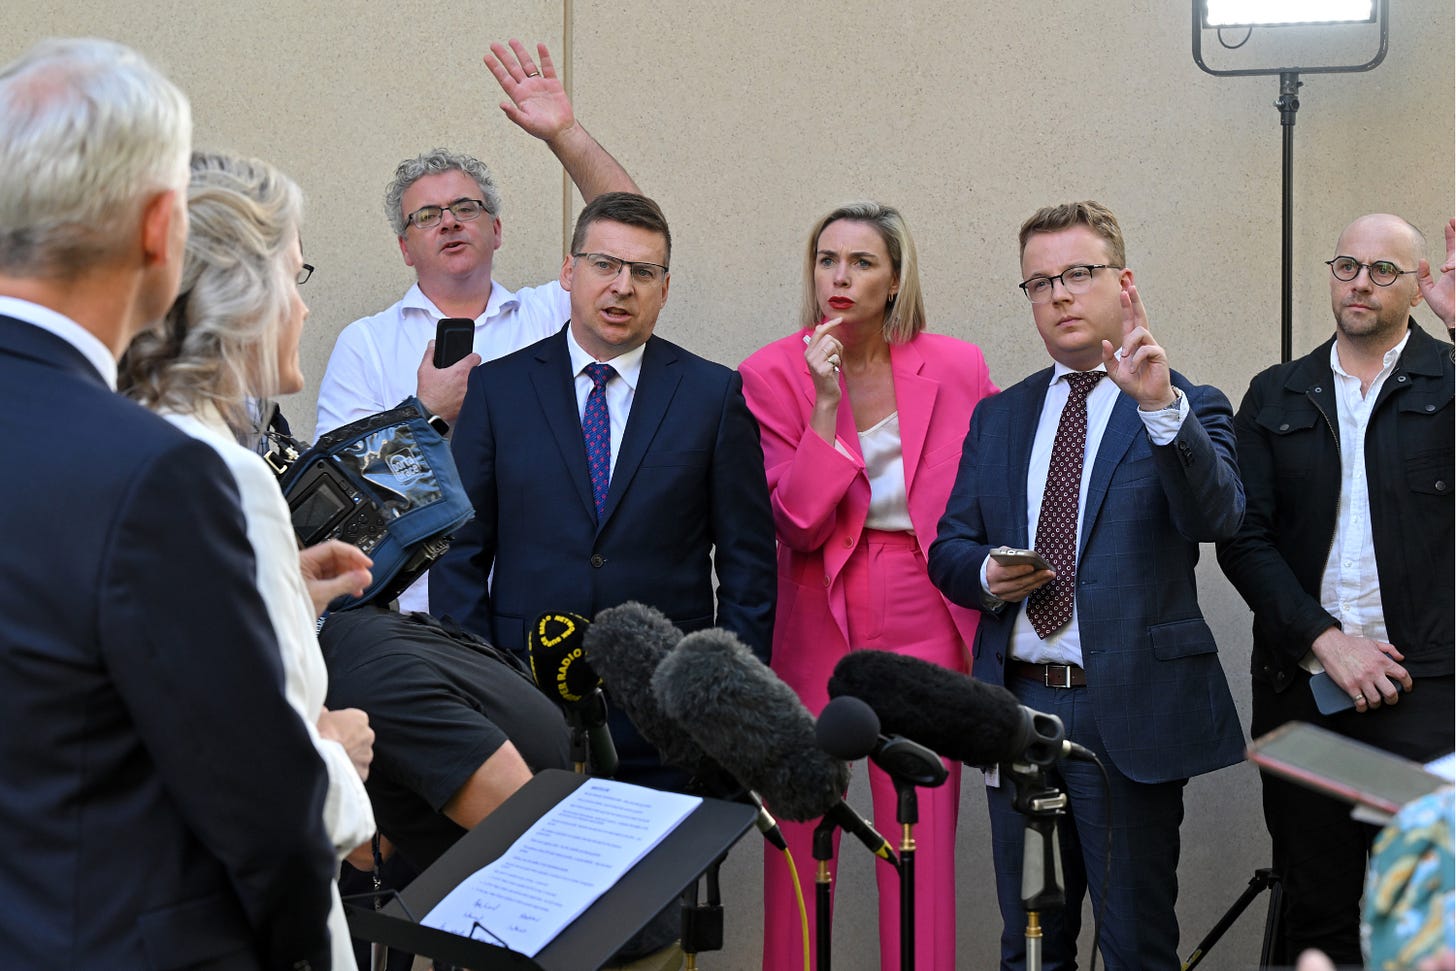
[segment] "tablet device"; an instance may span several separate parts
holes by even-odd
[[[1265,771],[1359,806],[1367,806],[1392,815],[1407,803],[1451,783],[1425,770],[1420,764],[1304,722],[1290,722],[1253,741],[1248,748],[1249,758]]]

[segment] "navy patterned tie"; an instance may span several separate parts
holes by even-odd
[[[1072,619],[1075,590],[1077,526],[1079,500],[1087,435],[1087,397],[1106,371],[1068,372],[1069,395],[1060,418],[1052,450],[1036,533],[1035,549],[1047,558],[1056,573],[1055,579],[1034,591],[1027,599],[1027,615],[1039,637],[1045,639],[1066,625]]]
[[[611,365],[593,362],[583,369],[594,385],[588,396],[583,415],[582,423],[585,446],[592,483],[596,515],[599,523],[604,507],[609,487],[611,470],[611,445],[609,416],[604,386],[615,373]]]

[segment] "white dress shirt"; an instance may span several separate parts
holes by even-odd
[[[614,472],[623,436],[639,381],[645,348],[644,344],[602,363],[609,364],[616,372],[604,385],[610,429],[610,467]],[[585,368],[596,360],[576,342],[568,326],[566,336],[574,380],[578,419],[583,417],[588,397],[594,385],[593,381],[585,372]]]
[[[417,372],[429,341],[435,338],[437,322],[445,316],[415,283],[398,303],[378,314],[354,321],[340,332],[319,388],[316,437],[353,421],[393,408],[417,391]],[[570,317],[569,294],[555,282],[511,292],[493,280],[490,297],[482,314],[476,319],[473,349],[485,360],[493,360],[556,333]],[[428,586],[426,573],[398,597],[402,612],[428,611]]]
[[[1365,442],[1371,413],[1382,388],[1409,340],[1409,328],[1401,341],[1384,355],[1382,368],[1362,396],[1360,379],[1344,370],[1338,357],[1338,341],[1330,349],[1339,432],[1341,479],[1335,532],[1321,582],[1320,605],[1339,621],[1344,634],[1389,642],[1381,598],[1370,516],[1369,490],[1366,475]],[[1301,665],[1313,673],[1323,669],[1311,650]]]
[[[42,305],[14,297],[0,296],[0,315],[8,316],[34,325],[60,338],[77,349],[95,368],[111,389],[115,391],[117,384],[117,363],[111,351],[100,339],[70,318]]]

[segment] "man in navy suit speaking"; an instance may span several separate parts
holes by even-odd
[[[1112,777],[1110,804],[1094,766],[1060,761],[1047,776],[1070,797],[1069,813],[1059,825],[1067,898],[1064,910],[1045,913],[1044,968],[1074,968],[1084,892],[1102,912],[1101,948],[1108,970],[1177,969],[1176,879],[1185,780],[1242,759],[1243,735],[1210,630],[1198,609],[1194,571],[1200,543],[1231,537],[1245,512],[1228,400],[1215,388],[1193,385],[1169,367],[1166,351],[1153,337],[1126,260],[1120,227],[1111,211],[1093,201],[1040,209],[1020,229],[1022,288],[1053,364],[981,403],[973,414],[956,483],[929,558],[930,577],[951,600],[983,612],[973,650],[973,676],[1011,689],[1025,706],[1060,716],[1071,739],[1094,752]],[[1025,916],[1020,885],[1025,818],[1014,811],[1005,774],[988,793],[998,894],[1003,920],[1001,968],[1023,968]],[[1037,549],[1053,568],[1001,564],[990,553],[996,545]],[[1106,852],[1111,824],[1110,882]]]
[[[285,699],[278,647],[254,582],[254,564],[233,480],[213,450],[114,392],[118,358],[135,334],[159,320],[176,295],[186,239],[191,112],[186,98],[137,54],[113,42],[45,41],[0,71],[0,432],[11,451],[0,499],[0,818],[9,848],[0,855],[0,962],[16,968],[328,968],[327,922],[333,854],[321,823],[326,773],[301,720]]]
[[[573,611],[588,615],[633,599],[657,607],[685,632],[717,625],[735,633],[766,662],[771,641],[776,583],[774,536],[758,429],[744,401],[739,375],[652,334],[669,289],[670,234],[659,206],[641,195],[608,192],[589,203],[580,215],[559,279],[570,295],[572,317],[558,333],[511,355],[479,366],[472,374],[453,440],[454,454],[477,513],[431,574],[430,601],[434,612],[450,616],[502,648],[524,652],[528,626],[546,611]],[[662,770],[652,750],[614,710],[612,726],[626,781],[669,786],[683,780]]]

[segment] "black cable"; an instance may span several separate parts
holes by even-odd
[[[1225,27],[1219,27],[1216,33],[1220,44],[1225,48],[1231,50],[1237,50],[1246,44],[1249,40],[1252,34],[1253,26],[1249,26],[1243,39],[1236,44],[1230,44],[1225,41],[1223,33]]]

